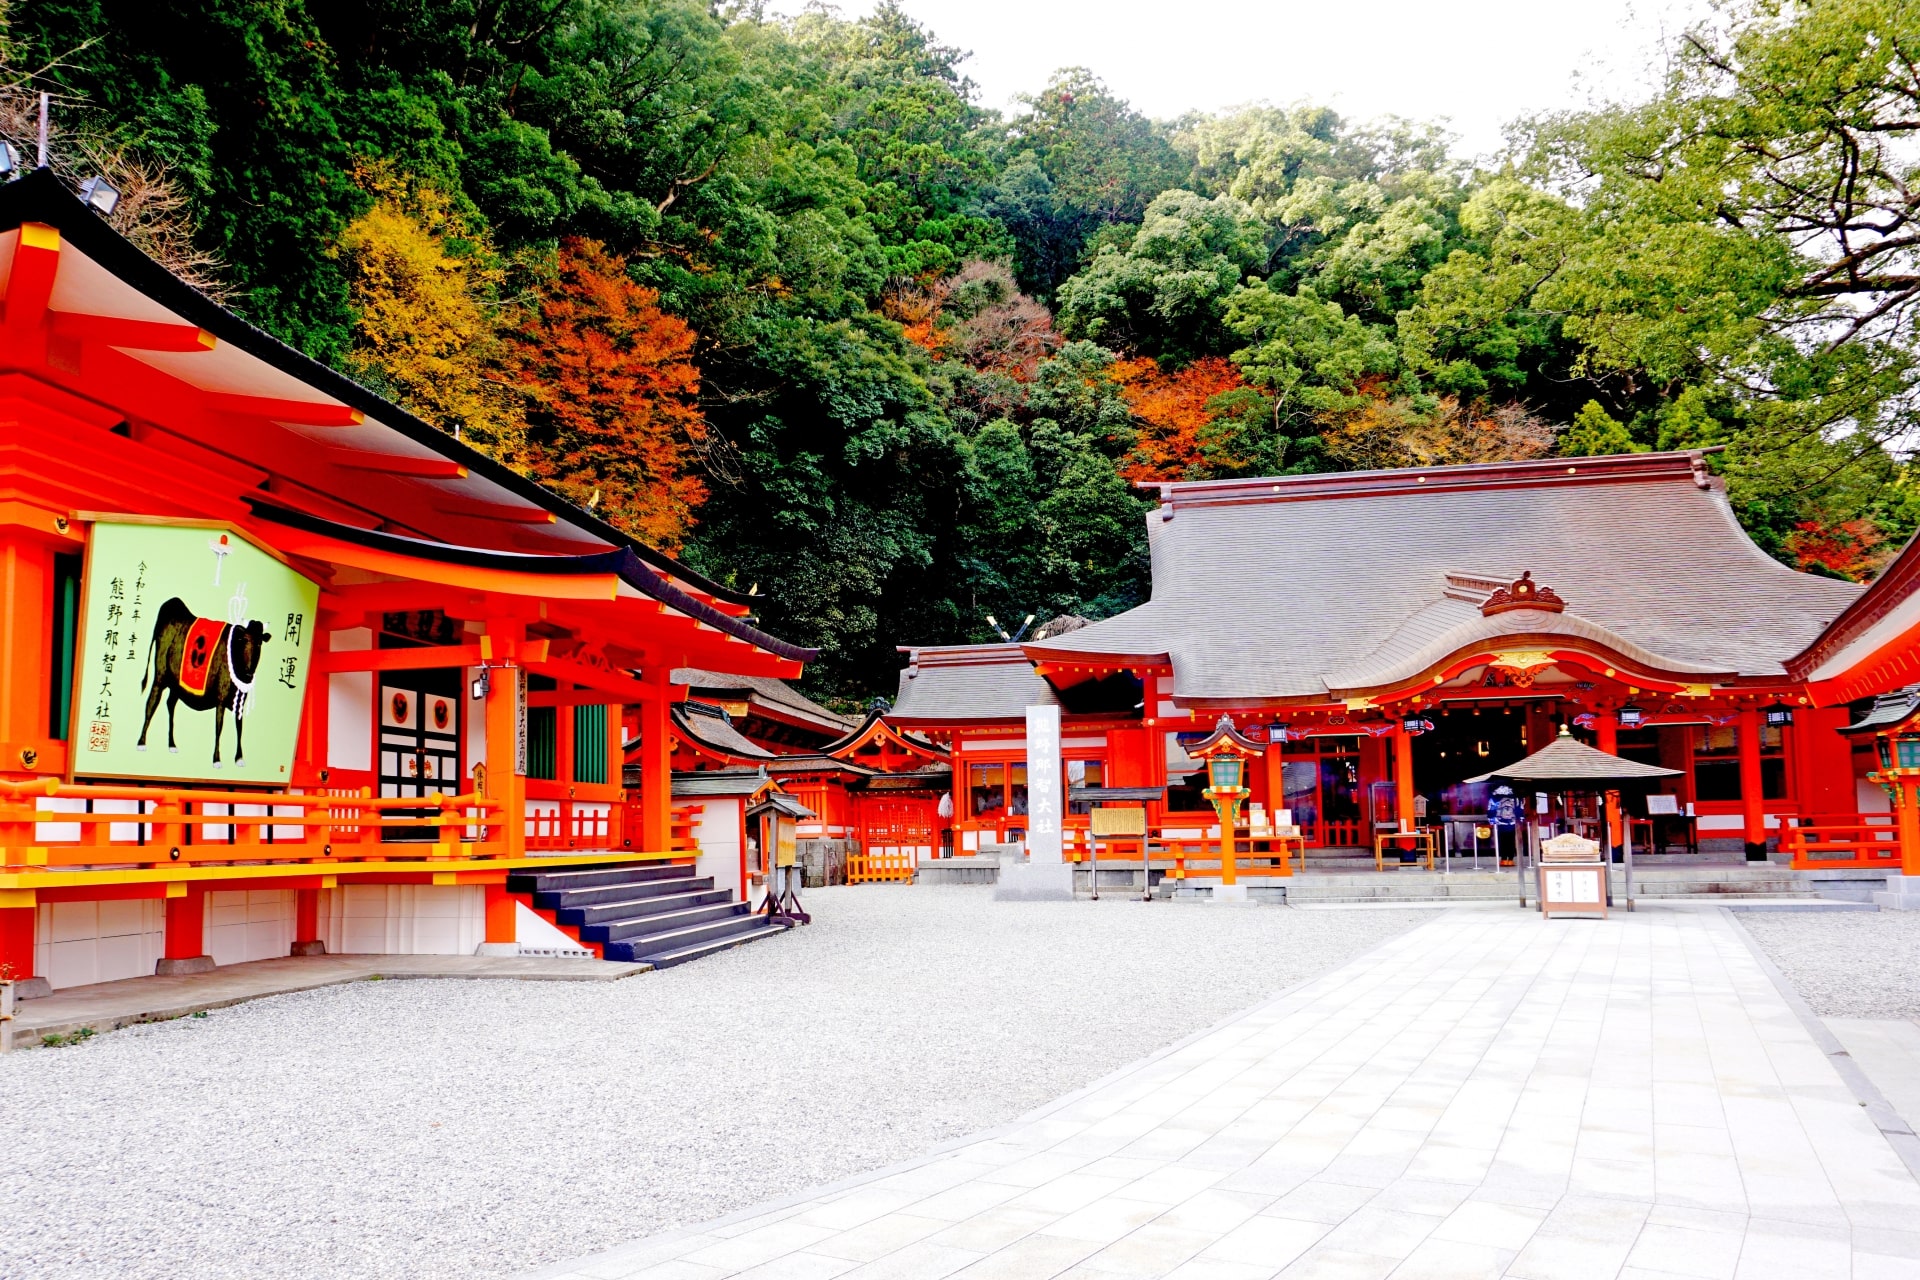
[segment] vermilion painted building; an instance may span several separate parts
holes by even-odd
[[[754,701],[737,700],[741,687],[719,682],[711,673],[698,673],[699,682],[689,685],[689,698],[671,710],[676,794],[710,790],[717,785],[707,774],[722,771],[759,771],[809,811],[796,828],[800,839],[849,842],[848,873],[850,880],[909,880],[919,859],[932,857],[952,840],[952,823],[939,809],[952,784],[947,752],[926,739],[888,726],[878,712],[857,723],[840,718],[777,681],[755,681]],[[843,732],[808,747],[792,746],[801,716],[839,719]],[[764,870],[747,856],[741,873],[749,884]],[[777,716],[770,734],[764,722]]]
[[[536,910],[597,951],[629,936],[585,923],[569,881],[553,879],[554,854],[617,886],[634,862],[661,861],[664,874],[698,880],[697,850],[674,847],[669,769],[676,668],[791,677],[812,654],[753,627],[748,599],[694,573],[239,320],[142,255],[42,171],[0,188],[0,857],[0,969],[57,986],[317,949],[446,952],[510,946]],[[622,721],[636,736],[637,785],[621,785]]]
[[[1253,802],[1290,813],[1313,847],[1367,846],[1376,830],[1484,809],[1484,788],[1465,782],[1546,745],[1563,722],[1601,749],[1677,769],[1673,803],[1697,822],[1666,824],[1706,846],[1758,855],[1792,815],[1855,813],[1878,789],[1859,785],[1842,729],[1848,709],[1816,703],[1787,664],[1862,595],[1859,585],[1797,573],[1766,556],[1747,538],[1700,454],[1670,453],[1157,486],[1161,504],[1148,518],[1154,592],[1144,606],[1059,636],[1023,644],[910,649],[890,722],[950,745],[962,847],[1024,832],[1026,705],[1059,703],[1069,784],[1168,787],[1148,816],[1157,829],[1201,832],[1214,820],[1181,739],[1202,737],[1222,714],[1272,747],[1254,767]]]

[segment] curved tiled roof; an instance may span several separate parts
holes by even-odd
[[[1563,725],[1558,736],[1545,747],[1510,765],[1466,780],[1471,783],[1497,779],[1530,784],[1586,784],[1646,782],[1679,776],[1680,771],[1601,752],[1574,739]]]
[[[1154,592],[1145,606],[1024,650],[1035,661],[1118,656],[1171,661],[1176,699],[1230,699],[1328,697],[1330,672],[1351,679],[1395,633],[1416,634],[1418,616],[1444,602],[1457,569],[1469,565],[1509,581],[1525,571],[1565,599],[1568,610],[1596,631],[1683,670],[1774,676],[1861,592],[1855,584],[1800,574],[1770,559],[1747,538],[1698,454],[1672,453],[1161,486],[1162,506],[1148,516]]]
[[[784,709],[828,731],[842,732],[859,723],[856,718],[836,713],[802,694],[785,681],[774,677],[745,675],[694,668],[675,668],[670,675],[671,683],[701,690],[743,692],[753,699]]]
[[[1716,668],[1652,652],[1612,630],[1575,614],[1525,608],[1484,617],[1473,605],[1449,597],[1417,613],[1365,659],[1342,670],[1322,674],[1328,689],[1338,691],[1387,687],[1415,679],[1456,654],[1492,642],[1525,637],[1529,643],[1558,640],[1580,648],[1592,646],[1653,670],[1706,676],[1730,674],[1725,667]]]
[[[1003,644],[908,649],[910,664],[901,671],[898,696],[888,717],[889,721],[919,722],[923,721],[1019,718],[1028,706],[1056,704],[1058,700],[1048,683],[1035,673],[1021,645]]]
[[[736,757],[759,760],[772,760],[776,754],[742,736],[723,714],[711,714],[692,708],[698,704],[675,704],[668,710],[673,724],[689,736],[715,751]]]

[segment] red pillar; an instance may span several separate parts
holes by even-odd
[[[1277,824],[1279,820],[1279,812],[1285,805],[1283,742],[1271,741],[1265,755],[1265,767],[1267,794],[1266,802],[1270,822]]]
[[[645,670],[645,679],[655,695],[641,704],[641,848],[648,852],[667,852],[671,844],[671,783],[670,670],[663,665]]]
[[[485,884],[485,943],[517,943],[517,918],[516,901],[502,884]]]
[[[1738,728],[1739,762],[1745,847],[1748,860],[1764,860],[1766,836],[1761,758],[1761,715],[1756,708],[1748,708],[1740,713]]]
[[[1396,815],[1401,830],[1411,830],[1415,823],[1414,791],[1413,737],[1404,727],[1404,721],[1396,724],[1392,735],[1396,806]]]
[[[35,941],[37,906],[9,906],[0,908],[0,977],[17,982],[23,982],[35,976]]]
[[[1605,793],[1606,834],[1603,841],[1609,848],[1620,848],[1624,840],[1624,819],[1618,791],[1610,790]],[[1610,755],[1618,755],[1618,718],[1613,712],[1601,712],[1596,714],[1595,724],[1598,750]]]
[[[325,947],[319,936],[319,908],[320,890],[316,888],[296,890],[295,934],[290,953],[295,956],[325,955]]]
[[[205,888],[197,884],[186,884],[184,896],[166,898],[165,903],[165,926],[163,958],[156,965],[157,975],[203,972],[212,969],[214,964],[204,947]]]

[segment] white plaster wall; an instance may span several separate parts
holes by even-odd
[[[699,802],[703,807],[693,831],[698,851],[696,874],[713,877],[716,888],[727,890],[737,898],[741,889],[741,819],[743,803],[739,798],[702,798]]]
[[[44,843],[71,843],[81,840],[81,824],[64,822],[41,822],[35,824],[35,840]],[[70,812],[84,812],[86,801],[80,798],[39,796],[34,798],[36,808],[43,811]]]
[[[579,950],[583,946],[577,939],[566,934],[535,912],[524,903],[516,901],[516,928],[515,941],[524,948],[556,948],[566,950]]]
[[[1863,778],[1856,778],[1856,811],[1863,814],[1890,812],[1891,807],[1890,800],[1886,792],[1879,784]]]
[[[164,952],[164,903],[158,899],[41,903],[37,912],[35,970],[57,988],[150,975]]]
[[[467,774],[462,780],[462,791],[476,765],[484,763],[487,757],[485,701],[471,698],[472,683],[481,675],[481,668],[466,668],[463,672],[461,703],[464,723],[463,764]],[[508,670],[490,674],[490,678],[509,678],[514,674]]]
[[[485,937],[485,892],[483,886],[375,885],[346,885],[323,895],[321,906],[321,934],[330,954],[473,954]]]
[[[220,966],[289,955],[295,928],[295,891],[289,890],[210,891],[206,896],[206,914],[203,938],[206,951]]]
[[[374,699],[371,672],[349,672],[330,674],[328,688],[329,708],[327,763],[329,768],[368,770],[373,768],[372,716]]]
[[[373,740],[372,717],[374,713],[373,672],[349,672],[330,675],[328,684],[329,720],[327,763],[328,768],[370,770],[373,766]],[[361,627],[331,631],[328,646],[331,652],[354,652],[371,650],[375,645],[371,628]]]

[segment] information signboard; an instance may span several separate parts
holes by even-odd
[[[308,680],[318,585],[225,525],[136,523],[101,520],[90,532],[70,757],[74,777],[285,785],[289,779]]]

